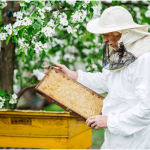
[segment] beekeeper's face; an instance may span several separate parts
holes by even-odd
[[[121,37],[121,33],[118,32],[118,34],[114,34],[113,32],[109,32],[111,33],[107,33],[103,34],[103,41],[104,43],[107,42],[111,45],[110,46],[117,50],[119,50],[118,44],[118,40],[119,41]]]

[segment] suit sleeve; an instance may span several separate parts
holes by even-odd
[[[87,87],[99,94],[103,93],[108,92],[108,80],[111,73],[109,73],[111,72],[105,69],[103,69],[101,74],[101,72],[94,73],[84,72],[81,70],[76,71],[78,72],[78,77],[77,81]]]

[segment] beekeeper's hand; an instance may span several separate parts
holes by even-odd
[[[78,76],[78,73],[74,71],[69,70],[65,65],[61,65],[61,64],[54,63],[54,65],[57,67],[53,67],[57,69],[69,77],[75,80],[77,80]],[[50,68],[49,67],[48,65],[43,67],[46,69]],[[43,72],[46,74],[47,72],[48,71]]]
[[[93,129],[98,130],[101,128],[107,128],[107,121],[108,117],[106,116],[101,115],[98,115],[90,117],[86,120],[87,125]]]

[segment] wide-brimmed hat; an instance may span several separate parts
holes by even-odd
[[[87,30],[92,33],[95,33],[100,34],[112,32],[117,31],[133,28],[144,27],[148,26],[146,25],[140,25],[134,22],[132,17],[128,10],[120,6],[113,6],[106,9],[105,9],[100,18],[95,19],[90,21],[87,25]]]

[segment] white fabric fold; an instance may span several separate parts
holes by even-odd
[[[105,69],[104,68],[102,73],[86,73],[78,70],[79,76],[77,81],[86,86],[98,93],[109,92],[108,96],[104,100],[102,114],[108,116],[108,120],[107,124],[109,128],[105,130],[105,141],[103,144],[102,149],[146,149],[150,149],[150,141],[149,143],[150,137],[150,52],[148,52],[143,54],[126,68],[120,71],[116,72],[111,72]],[[150,47],[146,48],[150,49]]]

